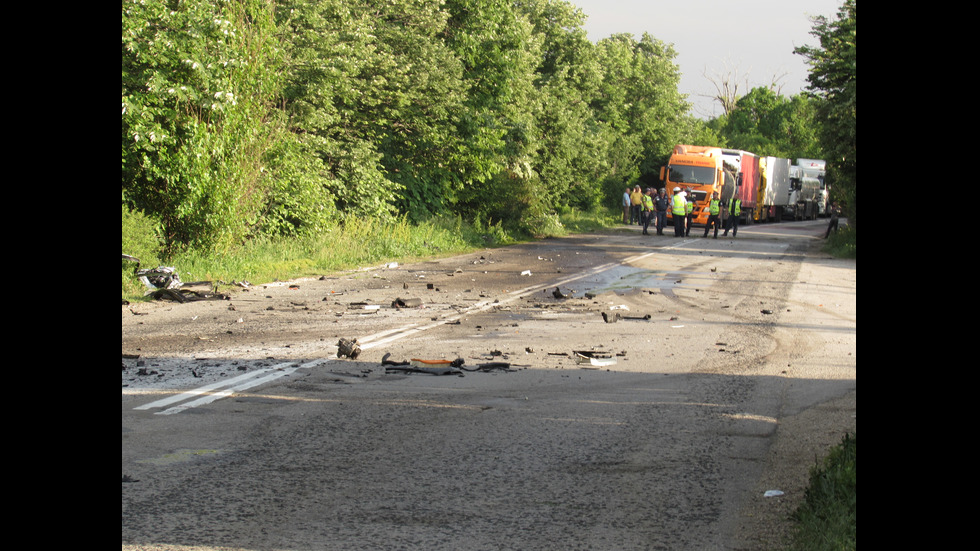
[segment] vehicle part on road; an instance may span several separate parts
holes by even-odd
[[[514,371],[511,364],[507,362],[490,362],[488,363],[478,364],[475,369],[470,369],[460,366],[459,367],[465,371],[473,372],[476,371],[484,371],[484,372],[493,370]]]
[[[176,302],[183,303],[201,300],[230,300],[230,296],[219,293],[204,291],[196,291],[192,289],[160,289],[151,292],[147,295],[159,300],[172,300]]]
[[[614,323],[618,321],[621,317],[619,313],[615,313],[611,315],[607,314],[606,312],[602,312],[602,316],[605,323]]]
[[[337,344],[338,348],[337,357],[347,357],[351,359],[356,359],[362,351],[356,339],[349,339],[341,338]]]
[[[573,351],[577,364],[583,364],[588,363],[594,366],[603,366],[614,365],[618,362],[613,358],[611,354],[603,352],[587,351]]]
[[[422,303],[421,299],[415,298],[408,299],[396,298],[392,303],[392,308],[413,308],[420,307]]]
[[[410,365],[410,362],[407,361],[397,362],[387,359],[392,355],[386,352],[382,359],[382,365],[390,365],[397,366],[406,365]]]
[[[386,368],[386,375],[393,372],[416,373],[425,373],[435,375],[446,375],[457,374],[462,375],[461,371],[452,367],[433,367],[429,368],[425,367],[401,366],[390,366]]]

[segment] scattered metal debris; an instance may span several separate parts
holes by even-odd
[[[341,338],[337,344],[338,348],[337,357],[346,357],[352,359],[356,359],[362,351],[356,339],[349,339]]]
[[[577,364],[589,364],[597,367],[615,365],[617,362],[610,353],[593,351],[573,351]]]
[[[420,307],[422,303],[421,299],[416,298],[404,299],[400,298],[396,298],[392,303],[392,307],[397,309],[404,308],[415,308]]]

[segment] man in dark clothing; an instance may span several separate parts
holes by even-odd
[[[654,201],[655,205],[657,235],[663,235],[663,230],[665,226],[667,210],[670,205],[670,199],[666,196],[666,192],[665,188],[659,188],[657,196]]]

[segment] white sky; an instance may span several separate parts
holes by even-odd
[[[665,43],[673,45],[681,75],[679,89],[694,106],[693,113],[702,118],[710,118],[722,114],[718,102],[700,96],[716,94],[716,88],[705,74],[720,82],[722,74],[737,77],[740,96],[756,86],[767,86],[776,76],[785,75],[778,82],[782,96],[792,96],[805,89],[808,68],[803,57],[792,52],[795,47],[805,45],[817,46],[819,41],[810,32],[813,26],[810,16],[822,15],[833,21],[843,0],[567,0],[584,11],[587,17],[584,27],[593,43],[616,33],[630,33],[638,41],[645,32]]]

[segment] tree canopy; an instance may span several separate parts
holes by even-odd
[[[402,216],[417,220],[446,213],[533,230],[543,218],[564,209],[615,205],[622,187],[653,179],[675,144],[738,140],[783,152],[804,149],[814,110],[804,99],[785,99],[760,89],[745,96],[723,124],[708,124],[691,116],[686,98],[677,91],[680,74],[673,47],[649,35],[616,34],[592,44],[586,37],[583,11],[565,0],[405,0],[123,0],[122,5],[122,183],[124,205],[159,219],[168,245],[220,250],[258,235],[285,236],[314,234],[349,216],[383,218]]]
[[[819,39],[819,47],[805,46],[796,48],[794,52],[805,57],[810,65],[808,89],[819,99],[817,113],[822,122],[819,140],[827,154],[828,166],[828,179],[834,183],[835,199],[844,201],[847,207],[849,224],[856,225],[856,0],[845,0],[838,11],[836,19],[831,20],[824,16],[813,17],[814,26],[811,33]]]

